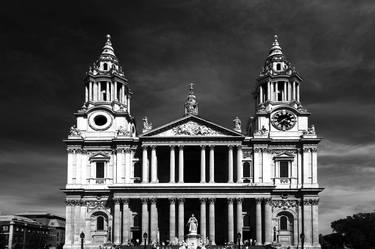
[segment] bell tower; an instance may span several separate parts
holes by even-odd
[[[310,114],[307,110],[303,108],[300,99],[300,86],[303,80],[294,67],[285,56],[279,42],[276,34],[275,37],[261,72],[258,77],[254,94],[256,117],[252,126],[252,132],[265,134],[267,132],[270,137],[288,138],[301,136],[304,132],[309,130],[308,125],[308,117]]]

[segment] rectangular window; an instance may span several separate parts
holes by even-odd
[[[289,176],[289,162],[287,161],[280,161],[280,178],[288,178]]]
[[[3,225],[2,230],[5,232],[9,231],[9,227],[8,226],[4,226]]]
[[[284,91],[283,84],[284,86],[283,82],[278,82],[277,85],[277,101],[282,101],[283,91]]]
[[[104,178],[104,162],[96,162],[96,178]]]

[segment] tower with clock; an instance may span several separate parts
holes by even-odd
[[[317,146],[321,139],[317,136],[314,125],[309,125],[309,112],[301,105],[300,90],[302,79],[294,67],[285,56],[276,36],[257,81],[254,93],[255,107],[255,117],[250,119],[248,131],[253,149],[254,183],[259,183],[276,186],[271,195],[273,200],[279,199],[287,203],[293,203],[292,205],[285,207],[273,205],[272,210],[273,215],[272,226],[278,237],[277,241],[285,245],[294,240],[304,244],[304,248],[320,248],[318,229],[318,205],[319,201],[318,194],[323,189],[318,186],[317,167]],[[294,220],[294,228],[282,226],[283,217],[289,221]]]

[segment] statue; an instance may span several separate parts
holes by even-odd
[[[80,130],[74,125],[70,128],[70,132],[69,136],[80,136],[81,134]]]
[[[234,120],[233,119],[234,125],[234,130],[238,132],[241,132],[242,128],[241,130],[241,120],[236,116]]]
[[[142,132],[144,133],[152,129],[152,123],[147,120],[149,119],[145,116],[143,119],[143,128]]]
[[[130,132],[126,130],[126,129],[121,126],[120,126],[118,130],[117,131],[117,135],[120,136],[130,136]]]
[[[189,227],[189,234],[197,234],[198,226],[198,222],[193,213],[192,215],[189,219],[187,224]]]

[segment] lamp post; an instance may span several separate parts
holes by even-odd
[[[237,233],[237,237],[238,249],[240,249],[241,233]]]
[[[81,245],[81,249],[82,249],[84,248],[83,244],[84,246],[84,240],[85,236],[84,232],[82,232],[80,233]]]
[[[301,244],[301,249],[304,249],[304,241],[305,237],[304,233],[302,233],[300,234]]]
[[[144,242],[144,249],[146,249],[147,233],[148,232],[144,232],[143,236]]]

